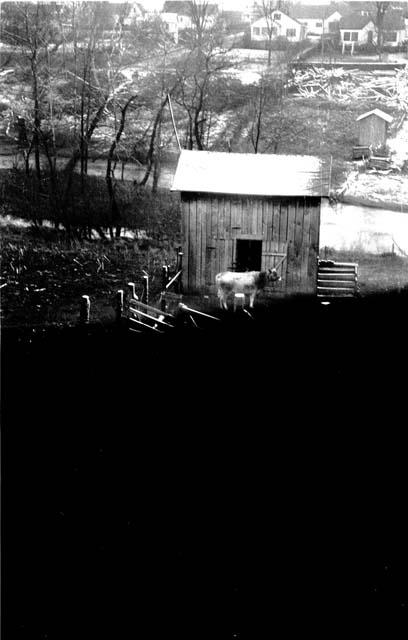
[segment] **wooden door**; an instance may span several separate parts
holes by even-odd
[[[282,280],[267,287],[267,291],[271,293],[276,292],[284,292],[286,289],[288,242],[270,241],[264,241],[262,249],[262,270],[265,271],[275,268]]]

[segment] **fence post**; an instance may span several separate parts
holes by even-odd
[[[183,253],[181,250],[181,247],[179,247],[178,258],[177,263],[178,261],[177,272],[182,271]],[[178,294],[182,294],[182,279],[183,275],[181,272],[181,274],[177,281],[177,292]]]
[[[168,282],[168,266],[164,265],[162,267],[162,289],[160,301],[160,309],[165,312],[167,309],[167,304],[165,296],[166,294],[166,286]]]
[[[141,301],[148,306],[149,302],[149,276],[144,274],[143,279],[143,289]]]
[[[81,297],[80,310],[80,323],[85,324],[89,323],[90,319],[90,298],[88,295],[84,295]]]
[[[136,299],[135,284],[136,283],[130,282],[128,283],[128,287],[129,295],[130,299]]]
[[[165,291],[162,291],[160,301],[160,310],[164,312],[168,311],[167,310],[167,306],[166,295]]]
[[[166,288],[166,286],[168,282],[168,267],[165,265],[163,265],[162,268],[162,291],[164,292]]]
[[[116,296],[116,322],[120,322],[122,317],[124,305],[124,291],[122,290],[118,290]]]

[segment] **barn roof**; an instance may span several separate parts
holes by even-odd
[[[379,109],[375,109],[361,115],[357,117],[356,121],[359,121],[368,117],[372,115],[375,115],[389,123],[392,122],[393,118],[388,114]]]
[[[262,154],[247,154],[186,150],[182,150],[178,163],[172,187],[172,191],[269,196],[323,196],[328,195],[328,172],[323,170],[322,163],[318,158],[310,156],[297,156]]]

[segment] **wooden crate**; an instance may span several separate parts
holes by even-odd
[[[354,160],[363,159],[367,159],[371,157],[371,147],[369,146],[354,146],[353,149],[352,153],[352,157]]]

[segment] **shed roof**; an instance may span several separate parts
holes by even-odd
[[[233,194],[242,195],[277,196],[324,196],[328,194],[328,172],[323,170],[322,163],[318,158],[310,156],[297,156],[262,154],[252,154],[183,150],[180,155],[171,191]]]
[[[379,109],[375,109],[361,115],[357,117],[356,121],[359,121],[368,117],[372,115],[374,115],[384,120],[389,123],[392,122],[393,118],[388,114]]]

